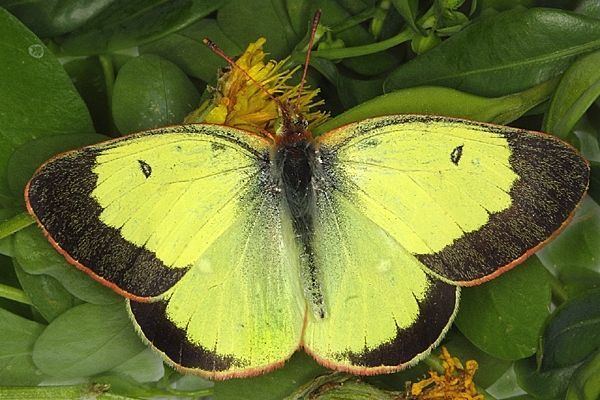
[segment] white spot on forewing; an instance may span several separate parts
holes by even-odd
[[[28,51],[29,55],[33,57],[38,59],[43,57],[44,53],[44,48],[42,45],[38,44],[34,44],[28,47]]]
[[[200,259],[197,264],[195,268],[198,272],[208,274],[213,273],[213,270],[212,265],[210,261],[205,259]]]
[[[377,267],[377,270],[380,272],[384,273],[390,270],[392,264],[390,260],[388,259],[385,259],[381,260]]]

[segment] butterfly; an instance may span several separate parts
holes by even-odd
[[[525,260],[564,227],[588,188],[589,166],[573,147],[548,134],[439,116],[393,115],[368,119],[338,128],[313,138],[302,115],[281,104],[282,128],[271,140],[233,127],[211,124],[194,124],[155,129],[87,147],[54,157],[39,168],[25,188],[26,205],[50,241],[68,261],[127,298],[131,318],[140,336],[177,369],[215,379],[253,376],[279,367],[300,347],[328,368],[364,375],[394,372],[418,362],[436,346],[449,328],[458,309],[460,288],[486,282]]]

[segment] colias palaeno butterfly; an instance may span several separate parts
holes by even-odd
[[[280,366],[300,347],[329,368],[365,375],[397,371],[423,358],[441,339],[450,326],[458,308],[460,286],[475,285],[488,280],[522,262],[564,226],[588,187],[589,165],[571,146],[547,134],[444,117],[409,115],[384,116],[346,125],[315,138],[306,129],[306,121],[292,109],[282,106],[283,127],[273,141],[231,127],[207,124],[182,125],[143,132],[59,155],[40,167],[26,187],[27,206],[53,245],[68,261],[129,299],[129,312],[139,334],[178,369],[216,379],[257,375]]]

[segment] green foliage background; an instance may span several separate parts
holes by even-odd
[[[360,380],[339,374],[331,374],[300,352],[282,369],[257,378],[212,383],[193,376],[183,376],[165,366],[157,355],[143,346],[128,321],[121,298],[71,266],[52,249],[24,211],[22,189],[38,164],[56,153],[134,131],[178,123],[209,94],[205,87],[216,84],[217,70],[225,65],[200,42],[207,35],[233,56],[239,54],[249,42],[265,35],[267,49],[275,60],[290,56],[290,66],[303,63],[308,23],[316,7],[323,10],[321,37],[311,62],[310,85],[319,87],[333,118],[315,130],[318,134],[348,122],[372,116],[399,113],[423,113],[453,116],[550,132],[577,146],[593,165],[590,193],[568,228],[552,243],[521,266],[484,285],[464,290],[460,313],[444,343],[458,358],[478,360],[480,369],[474,380],[488,399],[543,399],[594,400],[600,397],[600,100],[600,3],[596,0],[429,0],[130,0],[0,0],[0,263],[0,398],[141,398],[164,397],[232,399],[329,398],[392,398],[428,369],[440,369],[433,356],[406,372]]]

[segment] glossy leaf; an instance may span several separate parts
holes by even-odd
[[[39,39],[9,13],[0,8],[0,92],[0,130],[2,137],[0,144],[0,195],[10,195],[6,176],[8,160],[15,148],[28,141],[39,137],[46,136],[93,132],[92,121],[86,108],[70,80],[58,61]]]
[[[517,361],[514,365],[515,373],[516,373],[519,386],[528,393],[539,399],[548,400],[556,400],[563,399],[571,378],[577,367],[577,365],[541,372],[537,368],[535,358],[530,358]]]
[[[76,299],[54,278],[46,274],[35,275],[27,273],[14,261],[16,273],[22,288],[32,302],[34,306],[40,313],[46,321],[50,322],[58,316],[65,312],[76,304]]]
[[[111,372],[120,375],[128,376],[138,382],[153,382],[157,381],[163,377],[165,372],[163,361],[159,354],[150,348],[146,348],[138,354],[112,369]]]
[[[288,16],[284,9],[282,0],[255,0],[251,1],[243,0],[229,0],[219,10],[217,16],[218,25],[222,32],[240,48],[245,49],[249,42],[253,42],[260,37],[268,38],[264,49],[275,59],[282,59],[287,56],[300,39],[294,31]]]
[[[416,32],[420,32],[420,29],[416,26],[416,21],[419,5],[418,0],[392,0],[392,3],[398,12],[403,18],[408,25]]]
[[[183,29],[158,40],[147,44],[140,47],[140,53],[145,54],[156,54],[174,63],[183,70],[186,74],[214,84],[218,74],[219,69],[227,65],[226,61],[212,52],[202,41],[205,36],[215,42],[228,55],[232,57],[239,55],[243,49],[230,40],[223,32],[214,19],[203,19]]]
[[[600,18],[600,3],[596,0],[581,0],[575,9],[575,12],[585,15],[597,18]]]
[[[46,161],[57,154],[109,139],[108,137],[98,134],[86,133],[88,134],[60,135],[40,138],[29,141],[18,147],[11,155],[8,162],[7,170],[9,187],[13,195],[18,198],[22,198],[25,185],[39,166]]]
[[[572,64],[563,75],[557,88],[552,98],[544,123],[543,130],[551,133],[562,138],[566,138],[577,122],[600,95],[600,51],[596,51],[583,57]]]
[[[600,235],[600,206],[590,199],[586,198],[575,214],[571,222],[564,231],[547,246],[539,252],[538,256],[545,266],[552,270],[565,285],[568,292],[573,295],[581,294],[582,290],[588,289],[600,283]],[[592,182],[595,175],[592,174]]]
[[[590,354],[600,348],[600,290],[591,290],[562,304],[553,314],[546,325],[542,336],[541,361],[541,369],[545,371],[556,368],[569,366],[580,362]]]
[[[198,106],[200,95],[194,85],[176,65],[155,55],[144,55],[133,59],[120,69],[114,87],[112,103],[114,121],[120,132],[124,134],[173,124],[182,123],[185,116]]]
[[[477,9],[481,11],[492,9],[497,11],[501,11],[508,10],[519,7],[530,7],[534,4],[534,0],[477,0]]]
[[[42,333],[35,343],[33,351],[33,360],[37,367],[46,374],[57,377],[65,378],[91,376],[111,369],[121,364],[140,353],[145,347],[134,331],[122,301],[112,305],[106,305],[83,304],[75,307],[55,319]]]
[[[61,45],[63,51],[70,55],[81,55],[100,54],[146,43],[167,35],[185,27],[219,8],[223,0],[131,0],[126,2],[118,1],[113,2],[94,18],[79,29],[67,35]]]
[[[474,344],[482,350],[496,358],[508,360],[515,360],[530,356],[535,353],[540,332],[545,319],[549,312],[550,298],[550,285],[548,273],[537,258],[533,257],[523,264],[504,274],[492,281],[475,287],[463,289],[461,297],[461,307],[457,316],[455,323],[463,334]]]
[[[286,364],[283,368],[259,377],[242,379],[237,379],[219,382],[215,382],[214,389],[214,397],[220,400],[279,400],[289,395],[299,386],[307,382],[316,376],[325,372],[325,369],[317,364],[314,360],[304,353],[299,352],[294,355]]]
[[[4,6],[10,12],[16,16],[40,37],[50,37],[60,35],[71,31],[81,26],[98,14],[116,0],[39,0],[19,1],[1,0],[0,6]]]
[[[36,275],[46,274],[55,278],[74,296],[91,303],[100,304],[111,304],[122,298],[108,288],[95,281],[72,265],[68,264],[65,260],[48,242],[38,227],[32,226],[16,233],[14,247],[16,260],[25,272]]]
[[[506,124],[516,119],[532,107],[548,98],[554,86],[551,82],[547,82],[522,92],[496,98],[487,98],[444,87],[425,86],[403,89],[374,98],[355,107],[326,122],[315,129],[314,133],[321,134],[342,125],[372,117],[393,114],[420,114],[443,115],[499,124]]]
[[[99,57],[76,58],[62,65],[70,77],[80,95],[85,102],[90,112],[97,132],[105,134],[110,134],[112,129],[108,93],[107,78],[101,64]],[[109,80],[113,77],[109,76]],[[112,85],[111,81],[108,85]]]
[[[40,371],[34,364],[32,360],[32,352],[34,343],[44,329],[43,325],[18,316],[6,310],[0,308],[0,385],[15,386],[36,385],[44,379],[44,375]]]
[[[484,96],[499,96],[520,91],[554,77],[566,69],[575,56],[600,48],[600,20],[555,9],[539,9],[516,9],[483,18],[464,29],[433,49],[404,64],[389,75],[384,86],[386,92],[412,86],[433,85],[446,86]]]
[[[596,400],[600,398],[600,352],[596,352],[594,355],[576,370],[574,375],[568,388],[565,400]]]

